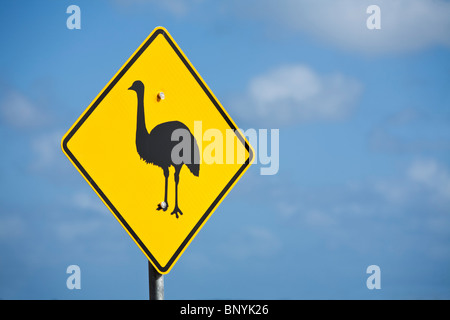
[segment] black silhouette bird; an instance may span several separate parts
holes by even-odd
[[[156,126],[148,133],[145,122],[144,109],[144,84],[138,80],[133,83],[129,90],[134,90],[137,94],[137,102],[138,106],[137,115],[136,142],[137,151],[141,159],[147,163],[159,166],[163,171],[165,179],[165,191],[164,202],[158,204],[157,210],[161,210],[166,211],[168,207],[167,195],[169,171],[169,167],[173,166],[175,170],[174,176],[175,184],[175,206],[171,214],[175,214],[177,218],[183,214],[178,205],[178,191],[179,175],[183,165],[185,164],[194,176],[199,176],[200,164],[195,162],[194,159],[199,159],[199,149],[195,138],[190,132],[186,125],[178,121],[165,122]],[[172,158],[172,150],[180,141],[172,141],[172,133],[178,129],[187,130],[186,132],[190,135],[191,143],[191,160],[188,164],[183,161],[175,163]],[[182,149],[180,153],[186,151]],[[183,159],[182,155],[179,156]]]

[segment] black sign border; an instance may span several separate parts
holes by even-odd
[[[219,202],[221,200],[251,162],[253,158],[253,152],[248,143],[244,138],[205,84],[167,33],[164,28],[156,28],[153,33],[124,67],[120,71],[85,113],[63,140],[62,147],[67,155],[76,166],[85,178],[96,191],[144,252],[158,270],[163,273],[167,272],[194,235],[203,223],[210,215]],[[245,147],[249,154],[249,156],[230,181],[226,185],[200,219],[185,239],[165,266],[162,266],[155,258],[111,202],[68,148],[68,143],[71,138],[111,90],[128,70],[147,48],[159,35],[163,35],[164,37],[195,79],[227,123],[234,131],[238,139]]]

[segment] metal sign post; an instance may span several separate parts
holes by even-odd
[[[150,262],[148,262],[149,278],[149,300],[164,300],[164,276],[157,271]]]

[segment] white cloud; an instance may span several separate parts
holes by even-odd
[[[204,1],[202,0],[167,0],[163,1],[149,0],[114,0],[114,3],[122,7],[128,7],[137,6],[140,8],[144,5],[154,5],[159,7],[167,11],[176,16],[186,16],[194,6]]]
[[[101,213],[107,213],[108,211],[106,207],[98,197],[96,197],[92,192],[92,196],[91,194],[83,193],[78,193],[73,196],[73,204],[81,209],[85,210],[89,210]]]
[[[439,211],[443,208],[447,208],[450,203],[450,173],[447,167],[442,163],[434,159],[415,159],[405,168],[400,177],[396,179],[379,179],[373,183],[373,191],[381,196],[386,205],[397,207],[413,207],[418,203],[429,207],[429,212]]]
[[[251,201],[259,201],[264,198],[266,206],[278,216],[279,222],[286,226],[286,233],[295,230],[300,234],[304,232],[311,232],[322,238],[324,243],[332,248],[344,246],[363,252],[369,248],[373,250],[389,250],[395,254],[401,251],[407,251],[428,256],[435,250],[441,252],[442,247],[449,252],[448,232],[450,224],[450,168],[445,162],[433,158],[429,159],[414,159],[403,166],[398,172],[338,185],[307,186],[291,177],[279,175],[268,181],[262,182],[261,177],[251,175],[245,179],[244,184],[249,183],[253,187],[242,196]],[[234,243],[243,243],[242,256],[247,251],[246,246],[253,241],[235,235]],[[281,242],[286,243],[284,234],[275,229],[273,236]]]
[[[326,120],[337,120],[345,118],[350,114],[361,91],[361,86],[359,82],[341,74],[321,75],[305,65],[291,65],[289,66],[282,66],[267,73],[252,79],[245,94],[233,100],[231,105],[240,117],[274,126],[281,126],[309,121]]]
[[[372,131],[370,137],[370,144],[372,149],[379,152],[398,153],[412,153],[417,154],[427,152],[436,152],[434,151],[444,152],[450,150],[450,129],[449,131],[450,118],[448,112],[440,112],[425,110],[421,110],[414,108],[406,108],[394,114],[387,117],[378,125]]]
[[[47,133],[37,136],[31,142],[31,147],[34,152],[35,156],[31,165],[32,170],[38,170],[51,168],[53,171],[58,163],[58,161],[62,155],[62,152],[60,146],[60,142],[63,135],[60,131],[53,132]]]
[[[297,205],[292,203],[293,202],[289,201],[283,199],[278,201],[276,206],[277,208],[277,212],[284,218],[289,218],[293,216],[298,213],[299,209]]]
[[[335,218],[332,217],[332,215],[322,212],[316,209],[312,209],[311,211],[304,213],[305,215],[305,222],[310,226],[314,227],[325,228],[336,227],[337,225]]]
[[[237,0],[211,5],[208,1],[200,0],[169,0],[165,1],[147,0],[112,0],[114,4],[119,5],[121,10],[125,8],[137,8],[141,10],[144,5],[152,6],[152,10],[160,9],[177,17],[197,18],[196,12],[205,12],[213,20],[220,18],[225,14],[232,17],[236,17],[244,21],[257,20],[264,26],[278,32],[284,32],[310,35],[319,40],[348,51],[355,51],[367,54],[382,54],[408,52],[435,46],[441,46],[450,47],[450,2],[446,0],[330,0]],[[367,19],[372,15],[366,11],[370,5],[376,5],[380,7],[381,13],[381,30],[368,30],[367,25]]]
[[[9,125],[20,129],[24,128],[41,126],[47,122],[47,116],[42,111],[37,108],[35,104],[24,95],[16,91],[8,91],[0,102],[0,112],[2,120]]]
[[[230,239],[221,249],[230,256],[236,259],[248,259],[254,257],[267,258],[272,256],[278,252],[282,245],[281,241],[275,233],[265,227],[259,226],[251,226],[240,232],[232,235]]]
[[[375,192],[381,195],[384,199],[390,203],[403,203],[409,199],[410,193],[410,189],[403,179],[401,182],[397,181],[380,180],[375,182],[373,186]]]
[[[65,156],[61,149],[61,140],[64,134],[60,131],[56,130],[44,133],[37,134],[30,139],[30,154],[33,154],[28,160],[28,170],[32,173],[38,175],[42,178],[52,180],[53,183],[64,184],[76,183],[70,179],[77,177],[74,172],[74,168]]]
[[[342,0],[338,1],[326,0],[281,0],[277,1],[263,0],[244,2],[235,2],[233,12],[237,12],[243,18],[251,17],[271,22],[277,26],[281,26],[290,31],[309,34],[345,49],[374,54],[411,51],[436,45],[450,46],[450,2],[443,0],[376,0]],[[366,25],[367,18],[371,15],[366,12],[368,5],[378,5],[381,10],[381,30],[369,30]]]
[[[277,32],[284,32],[310,35],[317,39],[349,51],[355,51],[367,54],[381,54],[413,51],[434,46],[443,46],[450,47],[450,2],[446,0],[330,0],[237,0],[211,5],[208,1],[200,0],[169,0],[165,1],[147,0],[113,0],[113,3],[123,8],[134,7],[141,9],[143,5],[151,5],[153,10],[161,9],[178,17],[190,17],[197,12],[206,12],[212,19],[219,18],[225,14],[246,21],[250,19],[259,20],[261,24]],[[367,25],[367,19],[372,15],[366,11],[370,5],[376,5],[380,7],[381,13],[381,30],[368,30]]]
[[[94,219],[91,219],[83,221],[72,221],[62,222],[53,225],[55,233],[60,240],[67,241],[73,241],[82,238],[90,237],[93,235],[98,234],[100,230],[104,229],[104,224],[102,224],[102,221]]]
[[[416,183],[432,192],[434,196],[441,200],[450,201],[450,173],[446,169],[446,168],[434,160],[429,159],[427,160],[420,160],[416,161],[409,167],[408,172],[408,177],[411,181]]]
[[[24,236],[26,227],[24,222],[21,218],[17,216],[8,215],[0,216],[0,240],[7,240],[11,241],[13,239],[21,238]]]

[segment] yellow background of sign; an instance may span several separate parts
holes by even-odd
[[[164,28],[156,28],[86,110],[63,138],[63,151],[66,138],[80,120],[84,120],[71,137],[66,142],[66,147],[72,154],[141,241],[140,247],[145,246],[160,266],[156,263],[143,251],[160,273],[168,273],[177,260],[225,196],[221,197],[212,210],[193,235],[189,235],[225,187],[242,167],[243,163],[225,164],[207,164],[202,160],[199,177],[195,177],[185,165],[181,170],[178,191],[178,205],[183,214],[177,219],[172,213],[175,202],[174,168],[170,168],[168,191],[168,211],[156,211],[157,204],[164,200],[164,177],[162,168],[141,161],[136,149],[137,102],[136,92],[127,89],[137,80],[143,81],[145,87],[144,106],[147,131],[149,132],[158,124],[169,121],[179,121],[184,123],[195,137],[202,153],[204,149],[213,142],[203,140],[202,134],[209,129],[218,129],[222,134],[225,149],[226,131],[230,126],[187,67],[166,39],[163,33],[168,36],[216,102],[217,100]],[[158,33],[155,38],[106,94],[86,118],[86,114],[107,88],[156,31]],[[235,137],[234,153],[245,152],[245,159],[251,158],[252,151],[249,145],[249,150]],[[201,121],[202,132],[194,131],[194,121]],[[165,100],[157,101],[157,95],[161,91],[165,93]],[[232,121],[219,104],[226,116]],[[168,265],[172,257],[176,258]],[[180,247],[187,238],[187,243]]]

